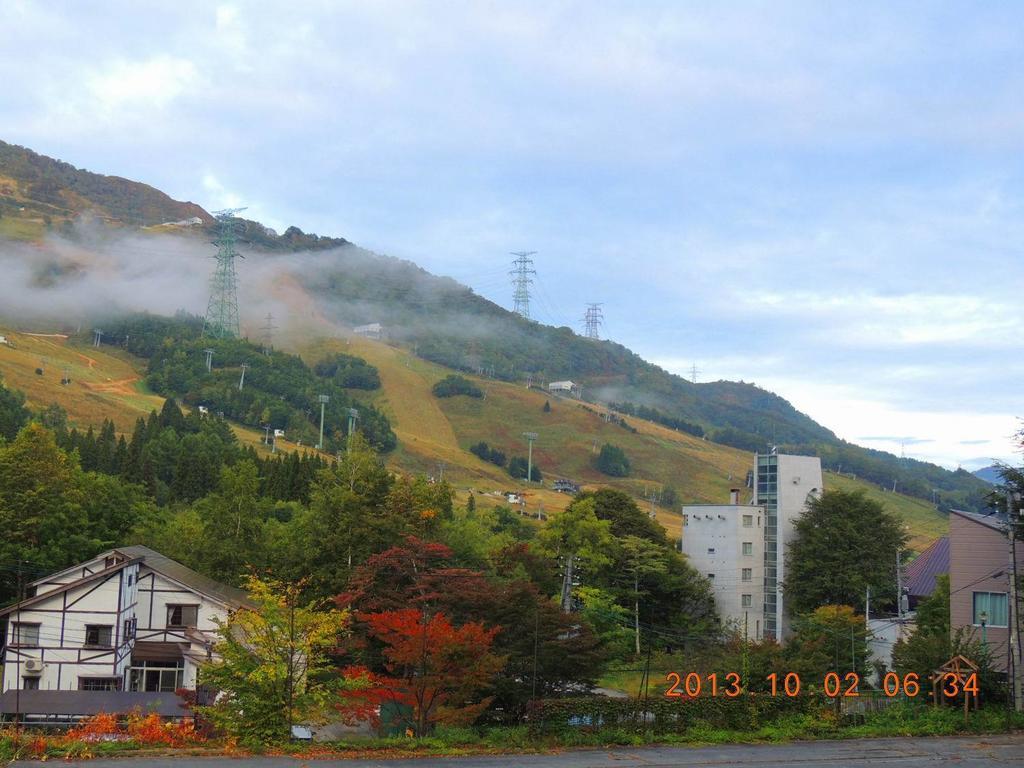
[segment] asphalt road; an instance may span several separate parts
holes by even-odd
[[[507,755],[446,758],[419,758],[395,760],[314,760],[307,763],[314,768],[495,768],[649,768],[754,766],[814,768],[818,766],[833,768],[876,768],[880,766],[899,768],[931,768],[946,764],[961,766],[1024,766],[1024,735],[1000,735],[988,737],[920,738],[804,742],[778,745],[731,745],[693,748],[681,747],[623,748],[601,750],[571,751],[553,755]],[[83,762],[60,762],[64,766],[134,768],[182,768],[187,765],[202,768],[298,768],[307,762],[290,758],[182,758],[94,760]],[[36,768],[39,763],[19,762],[13,765]]]

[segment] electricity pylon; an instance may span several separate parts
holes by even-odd
[[[243,258],[235,248],[234,215],[246,208],[235,208],[215,212],[214,215],[220,224],[218,238],[214,243],[218,249],[215,258],[217,262],[210,284],[210,295],[204,324],[203,335],[212,338],[237,338],[240,334],[237,294],[237,278],[235,268],[235,257]]]
[[[531,275],[536,275],[531,257],[537,252],[531,251],[511,252],[511,255],[518,257],[513,261],[513,268],[509,274],[513,277],[514,295],[514,312],[529,321],[530,317],[529,299],[530,301],[529,286],[533,283]]]
[[[600,340],[600,327],[603,323],[603,314],[601,309],[602,303],[588,303],[584,318],[585,326],[585,337],[589,339]]]

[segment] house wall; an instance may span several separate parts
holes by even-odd
[[[136,609],[137,623],[137,640],[148,642],[174,642],[189,646],[185,656],[184,688],[195,688],[198,664],[190,658],[188,650],[200,655],[205,654],[205,650],[200,651],[201,644],[193,643],[185,629],[167,626],[168,605],[198,605],[197,631],[212,635],[217,629],[215,619],[226,620],[228,615],[227,607],[204,596],[155,572],[143,565],[139,577],[138,605]]]
[[[129,631],[126,637],[125,623],[134,615],[137,587],[138,565],[133,563],[123,568],[113,569],[109,576],[53,595],[9,616],[4,656],[3,691],[24,687],[23,678],[28,677],[38,678],[40,690],[78,690],[80,678],[95,677],[122,677],[127,667],[133,641]],[[86,625],[107,625],[112,627],[110,648],[93,648],[85,645]],[[38,647],[14,646],[16,622],[40,624]],[[41,675],[25,675],[24,661],[30,659],[41,659],[45,665]]]
[[[974,592],[1009,593],[1009,581],[1005,572],[1009,563],[1008,539],[1005,533],[955,513],[950,513],[950,624],[953,632],[962,627],[966,627],[975,640],[981,641],[983,633],[980,624],[975,624],[973,610]],[[992,658],[992,666],[996,671],[1007,672],[1009,628],[988,625],[984,633]],[[1017,546],[1018,571],[1024,572],[1024,547]],[[989,575],[998,570],[1004,571],[1003,575],[993,577]]]
[[[763,617],[764,559],[763,509],[759,506],[743,505],[693,505],[683,507],[686,522],[682,530],[682,552],[694,568],[705,577],[714,574],[711,584],[716,606],[723,622],[732,624],[742,632],[745,626],[748,639],[760,639],[762,635]],[[743,555],[743,542],[751,543],[751,554]],[[750,515],[752,525],[748,528],[743,525],[743,515]],[[751,570],[750,581],[744,581],[742,577],[745,567]],[[750,595],[750,606],[743,607],[742,595]]]

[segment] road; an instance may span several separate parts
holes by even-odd
[[[693,748],[679,747],[624,748],[572,751],[551,755],[507,755],[440,758],[333,760],[312,760],[307,763],[313,768],[490,768],[647,768],[703,767],[724,768],[731,766],[822,768],[877,768],[882,765],[897,768],[931,768],[945,764],[964,766],[1024,766],[1024,735],[997,735],[983,737],[876,739],[841,741],[824,741],[771,745],[730,745]],[[195,766],[202,768],[299,768],[308,762],[291,758],[273,757],[234,758],[179,758],[95,760],[84,762],[61,762],[61,766],[80,766],[86,768],[176,768]],[[39,763],[19,762],[13,765],[35,768]]]

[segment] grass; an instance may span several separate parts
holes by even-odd
[[[940,513],[934,505],[921,499],[887,491],[874,484],[829,472],[825,478],[825,487],[846,490],[862,490],[870,498],[879,502],[890,512],[901,518],[906,525],[909,537],[909,547],[919,554],[935,540],[948,532],[948,515]]]
[[[473,378],[487,392],[484,399],[460,397],[437,399],[430,388],[451,371],[416,357],[403,348],[359,338],[331,338],[321,329],[316,341],[305,342],[299,352],[312,364],[331,352],[344,352],[364,357],[381,371],[382,389],[368,397],[390,417],[400,445],[387,459],[394,471],[438,475],[441,465],[461,501],[473,490],[478,504],[489,507],[506,504],[500,492],[524,487],[502,469],[481,460],[468,451],[468,446],[483,439],[512,456],[527,453],[523,432],[539,432],[533,455],[546,480],[565,476],[587,487],[611,486],[627,491],[643,505],[646,492],[672,485],[685,503],[724,502],[731,487],[742,484],[753,460],[750,454],[635,418],[627,420],[636,433],[603,419],[600,407],[554,396],[516,384]],[[82,346],[61,335],[36,335],[0,329],[14,344],[0,346],[0,369],[7,384],[24,392],[31,407],[38,409],[55,402],[66,408],[71,424],[83,427],[111,418],[120,432],[130,432],[137,418],[161,407],[164,399],[148,391],[144,384],[144,362],[114,348]],[[865,481],[827,473],[826,487],[863,490],[902,518],[908,526],[911,548],[920,551],[948,529],[948,520],[925,501],[887,492]],[[608,478],[593,467],[594,449],[607,441],[623,447],[634,466],[632,478]],[[536,485],[527,488],[527,512],[556,513],[566,507],[569,497]],[[681,514],[656,506],[656,516],[673,540],[681,535]],[[232,427],[242,443],[266,452],[260,430],[236,426]],[[59,384],[65,368],[71,379],[69,386]],[[279,444],[281,450],[295,450],[294,444]],[[543,412],[544,401],[551,402],[551,413]],[[34,373],[42,365],[43,376]]]

